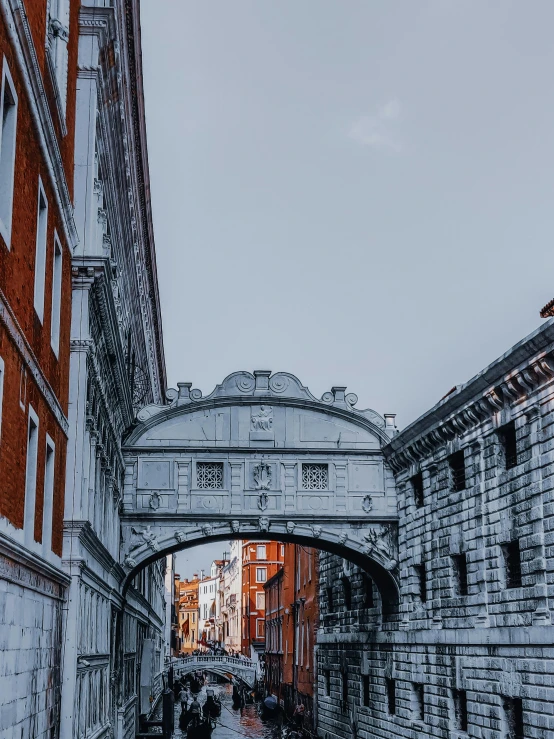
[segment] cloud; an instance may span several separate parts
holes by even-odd
[[[364,146],[368,146],[375,149],[387,150],[398,152],[402,151],[402,144],[395,134],[395,125],[401,116],[401,103],[396,99],[392,99],[378,107],[375,113],[363,115],[354,121],[349,128],[348,135],[351,139]]]

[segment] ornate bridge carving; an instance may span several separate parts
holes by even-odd
[[[167,393],[168,405],[143,407],[125,441],[124,450],[126,469],[123,504],[121,561],[127,572],[127,583],[142,566],[165,554],[211,540],[237,538],[294,541],[334,552],[363,566],[371,575],[384,596],[394,598],[397,591],[395,576],[397,562],[396,501],[393,477],[384,460],[382,448],[394,433],[393,416],[384,419],[372,410],[356,410],[357,397],[336,386],[318,400],[292,374],[258,371],[233,373],[206,398],[188,382]]]
[[[246,659],[224,656],[200,655],[192,655],[188,657],[172,660],[171,665],[173,667],[175,678],[198,671],[204,671],[226,676],[230,674],[241,679],[247,685],[252,689],[255,685],[257,673],[256,664]]]

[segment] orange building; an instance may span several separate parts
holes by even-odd
[[[265,595],[264,584],[282,567],[284,559],[285,545],[279,542],[269,541],[244,541],[242,545],[242,653],[256,660],[265,649]]]
[[[179,614],[178,612],[180,652],[182,654],[189,654],[198,648],[198,640],[199,636],[198,627],[199,614],[198,591],[200,581],[196,573],[192,580],[185,579],[179,583]]]
[[[315,657],[315,642],[319,619],[318,592],[318,550],[287,543],[284,547],[284,566],[265,584],[266,602],[266,634],[265,677],[267,693],[275,695],[288,714],[292,715],[297,704],[304,705],[303,720],[305,728],[313,728],[313,709],[314,685],[317,681]]]

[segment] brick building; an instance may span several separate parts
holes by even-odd
[[[251,658],[257,660],[259,656],[265,649],[265,595],[264,584],[283,566],[285,545],[279,542],[271,541],[242,541],[242,653]]]
[[[388,608],[364,574],[331,555],[320,555],[322,626],[318,634],[318,726],[321,737],[357,736],[366,739],[411,736],[439,739],[479,736],[489,739],[547,739],[554,735],[552,712],[554,671],[553,631],[551,613],[554,580],[552,450],[554,439],[554,321],[549,321],[464,385],[457,388],[398,435],[383,450],[397,480],[399,515],[399,566],[400,598],[397,608]]]
[[[314,710],[314,685],[316,681],[316,666],[315,651],[316,635],[319,624],[319,609],[318,600],[319,590],[318,573],[319,551],[290,543],[284,545],[284,566],[265,583],[266,606],[265,684],[268,693],[275,695],[290,718],[298,702],[304,705],[304,724],[306,728],[313,728]]]
[[[71,290],[71,256],[78,239],[73,216],[74,177],[75,85],[77,70],[77,16],[79,3],[69,1],[54,3],[25,3],[27,12],[3,2],[0,15],[0,232],[0,480],[0,650],[2,654],[2,679],[7,687],[0,695],[0,735],[57,737],[60,711],[60,659],[63,604],[69,579],[62,569],[63,514],[68,424],[69,353]]]

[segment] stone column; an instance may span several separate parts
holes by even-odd
[[[60,739],[73,739],[77,736],[75,711],[77,679],[77,666],[79,635],[79,629],[82,624],[82,619],[80,599],[80,590],[82,561],[73,561],[70,565],[70,572],[71,582],[67,592],[67,600],[65,606],[65,626],[62,672],[61,714],[60,719]]]

